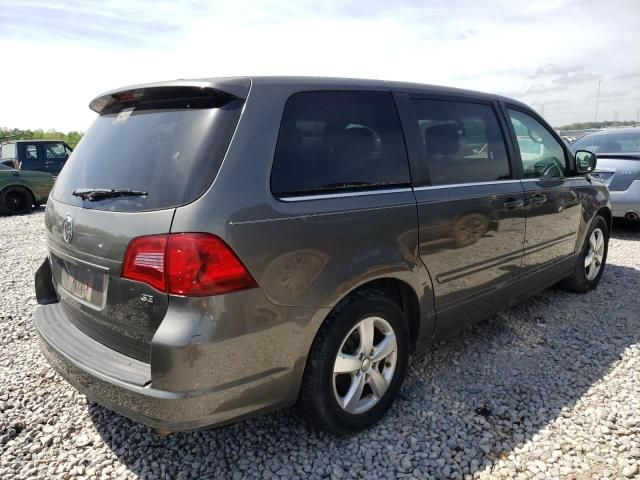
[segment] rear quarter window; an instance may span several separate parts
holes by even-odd
[[[405,185],[410,183],[409,167],[399,120],[390,92],[321,91],[296,93],[286,103],[281,123],[271,175],[271,188],[274,195],[282,196],[377,188]]]

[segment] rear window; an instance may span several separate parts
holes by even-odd
[[[402,132],[391,94],[387,92],[376,92],[324,91],[299,93],[290,97],[285,106],[272,170],[271,183],[272,192],[278,196],[390,187],[410,184],[409,170]]]
[[[107,113],[99,116],[91,126],[69,158],[56,183],[52,197],[61,202],[86,208],[115,211],[136,211],[166,209],[190,203],[202,195],[211,184],[219,168],[240,115],[242,100],[231,99],[223,105],[212,108],[190,108],[189,104],[180,105],[174,104],[171,108],[119,107],[110,108]],[[80,188],[132,189],[147,192],[148,196],[120,197],[91,202],[72,195],[73,191]]]

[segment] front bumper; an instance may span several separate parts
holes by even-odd
[[[170,391],[154,388],[152,382],[151,365],[129,357],[105,346],[80,331],[69,321],[66,310],[61,303],[39,306],[36,311],[34,323],[40,339],[42,353],[59,374],[90,399],[134,420],[158,429],[173,431],[185,431],[220,425],[290,404],[292,399],[281,393],[291,391],[291,372],[285,369],[277,369],[211,388],[187,391]]]
[[[640,216],[640,180],[634,180],[626,191],[620,191],[610,190],[610,195],[612,206],[613,217],[625,217],[626,214],[630,212],[634,212]]]

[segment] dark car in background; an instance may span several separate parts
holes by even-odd
[[[613,128],[587,134],[570,145],[570,149],[574,152],[581,149],[585,149],[597,153],[598,161],[598,167],[591,175],[606,183],[610,191],[613,213],[615,217],[623,217],[631,221],[640,221],[640,127],[628,127],[626,128]]]
[[[0,162],[5,165],[13,167],[17,170],[45,172],[57,177],[71,154],[72,150],[65,142],[56,140],[12,140],[0,144]]]
[[[34,321],[45,356],[63,377],[92,399],[134,419],[168,432],[223,424],[295,403],[316,426],[338,434],[352,433],[374,424],[389,408],[402,385],[411,353],[559,282],[570,291],[586,292],[596,287],[604,271],[611,220],[607,187],[588,177],[597,157],[586,150],[572,155],[553,129],[531,108],[510,98],[450,88],[373,80],[284,77],[242,77],[154,83],[115,90],[95,98],[89,106],[99,114],[56,181],[45,215],[49,254],[35,276],[38,307]]]

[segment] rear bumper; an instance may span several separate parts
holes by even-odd
[[[105,346],[78,330],[69,320],[63,304],[56,303],[37,307],[34,323],[40,338],[41,350],[45,357],[61,376],[90,399],[134,420],[159,429],[174,431],[185,431],[220,425],[290,404],[296,398],[287,394],[297,388],[289,369],[275,369],[214,387],[187,391],[169,391],[153,387],[151,365],[129,357]]]
[[[623,217],[630,212],[634,212],[640,215],[640,180],[634,180],[626,191],[618,191],[610,190],[610,195],[612,206],[613,217]]]

